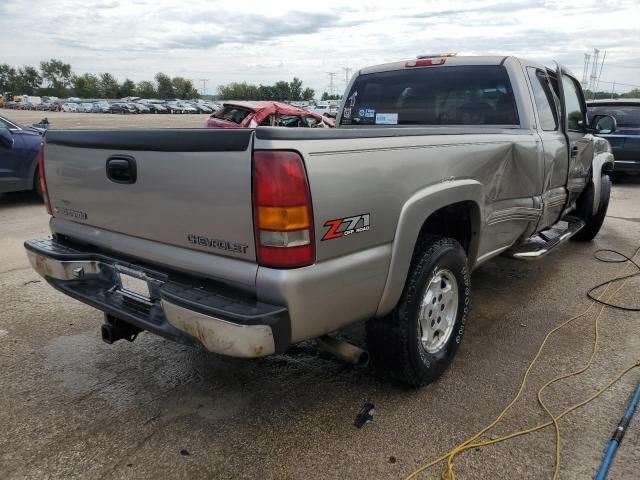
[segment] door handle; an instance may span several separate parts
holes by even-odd
[[[571,158],[576,157],[579,151],[579,150],[578,146],[573,146],[571,149]]]
[[[107,160],[106,167],[106,173],[108,178],[115,183],[126,184],[132,184],[136,182],[137,178],[137,168],[135,158],[128,156],[112,156]]]

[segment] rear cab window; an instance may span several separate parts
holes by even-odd
[[[506,69],[498,65],[463,65],[461,66],[414,68],[360,75],[355,81],[346,100],[340,121],[341,125],[510,125],[520,125],[518,114],[512,89]]]

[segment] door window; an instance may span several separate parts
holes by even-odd
[[[574,80],[566,75],[562,74],[562,84],[564,93],[567,119],[568,130],[579,131],[583,131],[586,124],[585,121],[585,114],[582,99],[579,88]]]
[[[540,124],[540,128],[545,131],[554,131],[558,129],[557,112],[549,84],[546,75],[543,71],[530,67],[527,69],[532,87]]]

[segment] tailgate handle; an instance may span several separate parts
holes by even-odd
[[[136,182],[137,178],[137,170],[135,158],[128,156],[112,156],[107,160],[106,169],[107,176],[112,182],[123,184],[132,184]]]

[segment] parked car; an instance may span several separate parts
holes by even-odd
[[[151,112],[150,108],[147,106],[141,103],[139,103],[135,102],[137,103],[133,103],[129,104],[132,105],[137,111],[137,113],[142,113],[147,114]]]
[[[581,84],[565,67],[553,68],[512,56],[441,57],[408,60],[361,69],[348,84],[336,129],[267,128],[115,131],[52,130],[47,133],[44,166],[52,238],[27,241],[26,248],[32,267],[57,290],[106,312],[101,336],[108,344],[123,338],[133,340],[142,329],[227,356],[258,357],[285,351],[291,344],[316,337],[341,357],[355,363],[364,358],[363,350],[326,335],[361,320],[367,320],[367,347],[376,366],[408,384],[419,386],[436,380],[451,363],[463,337],[469,313],[471,271],[502,252],[521,260],[539,259],[571,238],[588,242],[598,234],[607,212],[613,158],[608,141],[591,135]],[[257,111],[245,105],[226,105],[219,121],[239,126]]]
[[[150,113],[160,114],[164,114],[169,113],[166,107],[165,108],[162,104],[156,103],[144,103],[144,105],[148,108]]]
[[[77,104],[77,112],[82,113],[91,113],[93,108],[93,103],[84,102],[82,103]]]
[[[122,114],[137,113],[137,109],[129,104],[120,102],[115,102],[110,104],[110,108],[109,109],[110,113],[118,113]]]
[[[326,103],[322,103],[309,107],[307,110],[314,113],[331,118],[337,117],[338,107],[334,105]]]
[[[110,111],[110,104],[107,102],[94,102],[92,106],[92,110],[90,110],[94,113],[109,113]]]
[[[66,112],[77,112],[78,110],[78,104],[74,103],[66,102],[68,103],[63,103],[61,107],[61,111]]]
[[[615,160],[613,174],[640,174],[640,99],[609,99],[607,100],[595,100],[587,102],[589,118],[600,126],[598,135],[609,140]],[[611,123],[607,117],[600,117],[603,115],[611,117],[615,120]]]
[[[166,108],[167,108],[169,113],[175,114],[179,113],[180,114],[185,113],[184,110],[177,102],[173,101],[169,101],[165,103]]]
[[[40,186],[38,180],[38,156],[42,142],[42,130],[18,124],[5,117],[0,116],[0,193],[28,190],[35,190],[40,193]]]
[[[201,113],[208,114],[212,113],[213,110],[211,108],[204,104],[196,103],[195,102],[190,104],[192,107],[196,109],[197,113]]]
[[[192,105],[186,102],[177,102],[178,108],[182,109],[182,113],[193,114],[198,113],[198,110]]]
[[[258,126],[334,127],[334,120],[303,109],[294,107],[285,103],[268,101],[257,101],[255,102],[227,102],[207,119],[206,126],[210,128],[254,128]]]

